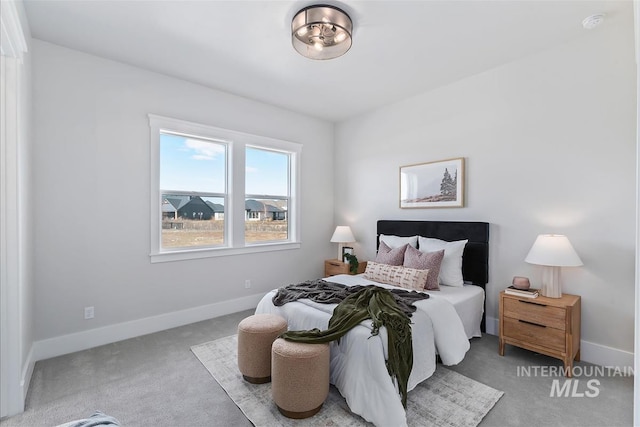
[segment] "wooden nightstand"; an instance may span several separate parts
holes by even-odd
[[[565,294],[560,298],[549,298],[542,296],[533,299],[511,295],[501,291],[499,302],[499,354],[503,357],[505,344],[509,344],[547,355],[562,360],[568,377],[572,377],[573,360],[580,361],[580,333],[581,311],[581,296]]]
[[[336,259],[330,260],[325,260],[324,266],[325,266],[324,276],[327,277],[340,274],[351,274],[349,270],[349,264]],[[357,274],[361,274],[366,270],[367,261],[359,262]]]

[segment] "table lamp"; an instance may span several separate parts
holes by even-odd
[[[337,259],[344,261],[342,258],[342,249],[345,243],[352,242],[356,241],[354,236],[349,226],[337,226],[332,237],[331,238],[330,242],[339,243],[338,248],[338,254]]]
[[[543,266],[541,295],[552,298],[558,298],[562,297],[560,277],[560,267],[580,266],[584,265],[568,239],[565,235],[548,234],[538,236],[525,259],[525,262]]]

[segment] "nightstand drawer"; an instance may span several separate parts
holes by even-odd
[[[504,299],[504,316],[515,319],[519,319],[541,325],[557,329],[564,331],[566,323],[566,309],[543,304],[537,302],[514,298],[514,299]]]
[[[349,274],[349,264],[342,262],[338,260],[326,260],[325,263],[325,276],[330,276],[342,274]]]
[[[514,318],[504,317],[503,322],[504,329],[503,334],[505,337],[537,345],[560,351],[564,351],[566,347],[566,338],[564,330],[557,329],[538,324],[534,322],[529,322]]]
[[[354,274],[350,272],[350,263],[345,263],[337,259],[331,260],[325,260],[325,277],[342,274]],[[358,265],[357,271],[355,274],[359,274],[364,273],[367,263],[366,261],[361,261]]]

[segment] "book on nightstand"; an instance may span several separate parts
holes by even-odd
[[[508,294],[512,295],[525,297],[530,298],[537,298],[539,294],[538,290],[536,289],[520,289],[516,288],[513,286],[509,286],[509,287],[505,289],[505,293]]]

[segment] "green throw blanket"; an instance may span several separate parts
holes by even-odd
[[[280,288],[273,298],[274,306],[304,298],[308,298],[321,303],[338,303],[329,322],[327,330],[322,331],[316,328],[308,331],[287,331],[280,336],[291,341],[310,343],[324,343],[339,339],[351,329],[366,319],[372,319],[372,336],[377,335],[381,326],[386,327],[388,338],[388,358],[386,366],[392,380],[396,380],[403,405],[406,409],[408,379],[413,365],[413,356],[410,315],[417,309],[411,304],[415,301],[428,298],[429,294],[394,289],[390,290],[375,286],[346,286],[319,280]]]

